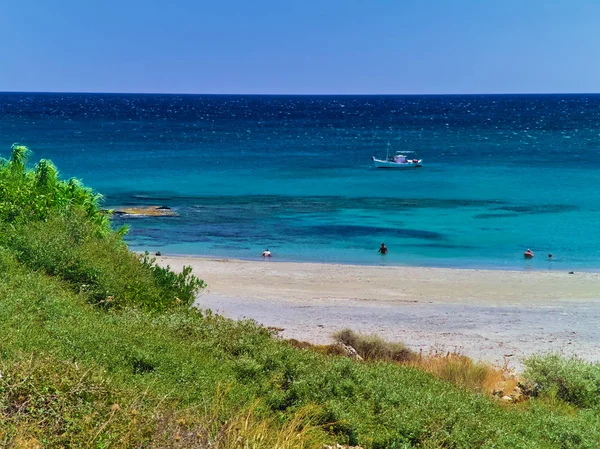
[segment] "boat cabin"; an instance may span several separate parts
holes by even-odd
[[[404,163],[408,162],[407,159],[406,155],[402,154],[400,153],[402,152],[396,152],[396,154],[394,155],[390,155],[389,157],[389,161],[399,163]]]

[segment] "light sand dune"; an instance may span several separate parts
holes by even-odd
[[[159,263],[180,271],[183,265],[192,265],[194,272],[208,283],[208,289],[199,298],[198,305],[234,318],[249,317],[265,325],[283,328],[282,336],[320,343],[330,342],[333,331],[348,327],[367,333],[376,333],[389,340],[403,341],[415,350],[459,351],[474,358],[502,364],[506,356],[517,369],[522,357],[533,353],[550,351],[579,356],[592,361],[600,361],[600,274],[543,271],[528,272],[408,267],[389,267],[277,262],[270,260],[248,261],[183,257],[158,257]]]

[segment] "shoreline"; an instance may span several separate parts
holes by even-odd
[[[547,266],[553,266],[551,269],[533,266],[530,261],[524,261],[524,264],[520,266],[514,265],[495,265],[490,263],[489,265],[479,265],[475,264],[471,265],[433,264],[429,265],[417,264],[403,264],[391,262],[379,263],[341,262],[330,261],[283,259],[279,258],[267,259],[268,263],[297,264],[346,266],[353,267],[394,268],[420,269],[463,270],[500,272],[533,272],[568,273],[572,271],[575,273],[587,273],[600,275],[600,266],[596,267],[564,267],[560,265],[561,261],[555,259],[549,260],[541,256],[536,260],[543,259]],[[225,261],[248,262],[263,262],[260,256],[246,257],[231,257],[214,255],[198,254],[192,254],[169,252],[161,256],[156,256],[154,252],[162,250],[156,250],[148,251],[150,256],[158,258],[167,257],[175,259],[210,260]],[[145,251],[139,248],[134,247],[130,247],[131,251],[143,255]]]
[[[235,319],[250,318],[264,325],[282,329],[281,336],[321,344],[330,343],[333,332],[347,327],[362,333],[374,333],[389,341],[401,341],[414,350],[445,352],[456,351],[476,359],[502,365],[508,359],[512,367],[519,369],[523,357],[539,352],[559,352],[569,356],[576,355],[590,361],[600,361],[600,350],[597,346],[597,323],[600,318],[599,274],[590,272],[522,271],[329,264],[265,260],[253,261],[217,258],[172,256],[156,256],[159,265],[169,265],[177,272],[185,265],[192,266],[194,274],[207,282],[208,287],[198,298],[197,305]]]

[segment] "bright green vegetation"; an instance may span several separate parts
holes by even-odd
[[[590,364],[576,358],[566,359],[554,354],[532,356],[527,362],[527,369],[525,374],[530,381],[537,384],[543,395],[565,401],[575,406],[600,410],[600,366]]]
[[[321,448],[323,443],[359,444],[366,448],[600,448],[600,409],[593,395],[600,376],[598,367],[581,363],[576,378],[570,378],[569,360],[537,359],[531,363],[532,378],[541,384],[541,396],[515,405],[503,405],[488,396],[455,386],[417,368],[378,361],[358,363],[344,357],[323,355],[277,340],[265,329],[249,321],[236,322],[188,307],[195,292],[205,284],[187,272],[177,275],[127,251],[118,232],[113,232],[98,207],[98,197],[75,182],[59,181],[51,164],[25,171],[24,147],[13,147],[13,159],[0,166],[0,447],[42,447]],[[564,367],[557,377],[551,374],[557,366]]]
[[[204,285],[202,281],[196,279],[188,268],[178,275],[155,265],[153,260],[146,257],[141,262],[136,255],[128,251],[121,238],[126,229],[115,232],[111,230],[108,218],[99,207],[101,196],[84,187],[76,180],[63,181],[59,179],[57,170],[50,161],[41,160],[33,170],[26,170],[25,166],[28,150],[25,146],[13,145],[11,159],[0,166],[0,244],[11,251],[23,265],[33,270],[42,270],[46,273],[66,281],[71,288],[82,293],[89,302],[102,305],[106,308],[120,308],[128,306],[139,306],[155,311],[167,309],[174,303],[189,307],[193,302],[195,292]]]

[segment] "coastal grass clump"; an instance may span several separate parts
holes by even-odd
[[[347,328],[337,332],[333,336],[335,341],[354,348],[364,360],[373,361],[391,361],[416,367],[431,373],[438,377],[455,385],[476,391],[492,393],[500,388],[510,392],[517,384],[517,380],[505,370],[483,363],[474,361],[468,357],[454,353],[424,355],[415,353],[400,342],[389,342],[376,335],[364,335]],[[326,350],[316,346],[311,347],[318,352],[333,354],[340,351],[339,346],[333,345],[330,349]]]
[[[448,353],[444,355],[436,354],[425,356],[421,356],[411,364],[455,385],[479,392],[492,393],[501,391],[504,393],[512,392],[518,383],[518,379],[511,373],[508,370],[499,368],[486,363],[478,362],[474,361],[470,358],[460,354],[452,353]]]
[[[403,344],[399,342],[388,342],[376,335],[364,335],[347,328],[337,332],[333,336],[334,340],[338,342],[353,347],[364,360],[377,360],[401,362],[408,362],[416,359],[417,355]]]

